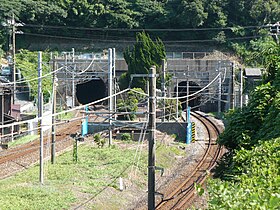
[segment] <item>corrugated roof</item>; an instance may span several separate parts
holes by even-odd
[[[245,68],[245,76],[261,76],[261,69],[259,68]]]

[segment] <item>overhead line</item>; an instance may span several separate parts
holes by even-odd
[[[83,27],[63,26],[40,25],[34,24],[25,24],[25,25],[21,27],[41,28],[56,29],[61,29],[80,30],[100,31],[111,31],[130,32],[139,32],[143,31],[158,32],[162,32],[166,31],[173,32],[195,31],[200,31],[219,30],[231,30],[237,27],[244,28],[244,29],[261,28],[265,28],[270,26],[265,25],[247,26],[241,26],[221,27],[217,27],[209,28],[211,27],[205,28],[140,28],[136,29],[136,28],[131,29],[127,28],[101,28]]]
[[[137,41],[135,40],[121,40],[115,39],[111,40],[105,39],[94,39],[78,37],[61,36],[44,34],[30,33],[23,33],[26,35],[42,37],[56,38],[61,39],[79,40],[84,41],[92,41],[105,42],[124,43],[134,43]],[[193,43],[210,42],[214,42],[218,40],[212,39],[202,39],[200,40],[169,40],[171,41],[166,40],[162,40],[163,43]],[[270,36],[268,35],[259,35],[255,36],[251,36],[239,37],[229,38],[225,38],[225,40],[239,40],[250,39],[259,38],[265,36]]]

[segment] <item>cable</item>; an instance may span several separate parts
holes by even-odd
[[[117,93],[95,101],[87,104],[78,106],[65,111],[63,111],[50,115],[53,116],[57,116],[61,114],[64,114],[68,112],[74,111],[79,109],[83,109],[87,106],[96,104],[109,99],[109,98],[114,97],[118,95],[128,91],[129,90],[131,89],[128,88],[126,89],[121,91]],[[21,124],[30,122],[30,120],[25,120],[27,121],[23,121],[15,123],[14,123],[7,125],[2,125],[1,124],[0,129],[3,128],[13,126],[19,125]],[[43,119],[43,115],[42,117],[36,119],[40,120]]]
[[[194,93],[184,96],[178,97],[156,97],[159,99],[181,99],[189,97],[194,96],[199,93],[203,91],[215,82],[219,77],[221,73],[221,71],[210,83],[198,91]]]
[[[56,29],[61,29],[80,30],[98,31],[102,31],[104,32],[109,31],[128,32],[140,32],[144,31],[157,32],[175,32],[194,31],[200,31],[219,30],[231,30],[237,27],[231,26],[233,27],[227,27],[199,28],[141,28],[137,29],[119,28],[95,28],[83,27],[63,26],[40,25],[37,24],[25,24],[25,25],[21,27],[41,28]],[[271,26],[263,25],[257,25],[253,26],[237,26],[244,29],[261,28],[268,28]]]
[[[120,40],[116,39],[112,40],[106,39],[95,39],[85,38],[73,37],[65,36],[51,35],[32,33],[27,33],[21,34],[22,35],[26,34],[25,35],[42,37],[46,37],[62,39],[78,40],[85,41],[93,41],[104,42],[109,43],[107,42],[120,43],[134,43],[137,41],[135,40],[130,40],[132,41],[126,40]],[[217,40],[213,39],[202,39],[200,40],[174,40],[170,41],[166,40],[162,40],[163,43],[194,43],[213,42],[217,42]],[[271,36],[269,35],[257,35],[253,36],[241,37],[229,38],[225,38],[225,41],[235,40],[254,39],[266,36]]]

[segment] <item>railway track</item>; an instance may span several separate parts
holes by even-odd
[[[0,180],[14,174],[19,171],[29,167],[31,165],[38,162],[39,158],[39,153],[40,143],[38,139],[29,143],[18,146],[14,148],[9,149],[0,153]],[[71,121],[65,124],[58,126],[56,136],[56,151],[59,152],[67,148],[72,145],[72,139],[70,136],[71,133],[75,133],[80,130],[80,120],[76,121]],[[44,135],[44,158],[48,158],[50,154],[50,148],[51,144],[49,135]]]
[[[192,112],[192,116],[199,120],[205,127],[207,131],[207,135],[208,137],[206,141],[207,146],[204,154],[202,158],[198,162],[196,166],[192,172],[180,178],[180,184],[173,188],[171,192],[167,192],[167,194],[164,194],[163,199],[157,203],[156,209],[185,209],[190,206],[190,203],[195,194],[196,190],[195,188],[195,184],[199,184],[202,185],[206,179],[211,170],[215,165],[220,156],[221,156],[222,150],[220,146],[216,144],[216,140],[222,129],[217,126],[214,122],[204,115],[198,112]]]

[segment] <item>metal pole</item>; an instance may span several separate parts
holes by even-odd
[[[221,84],[222,80],[220,79],[222,79],[221,75],[220,66],[220,62],[219,60],[218,69],[219,74],[218,83],[218,114],[220,117],[221,111]]]
[[[15,104],[16,96],[16,40],[15,29],[16,31],[15,26],[15,18],[13,13],[12,18],[12,36],[13,42],[12,40],[12,45],[13,51],[12,49],[13,57],[13,104]]]
[[[42,53],[40,50],[38,53],[38,113],[39,123],[40,127],[38,128],[40,131],[40,183],[42,184],[44,183],[43,170],[43,136],[42,123],[42,119],[41,119],[43,112],[43,106],[42,83]]]
[[[240,107],[242,110],[243,106],[243,69],[241,69],[240,76]]]
[[[165,86],[166,80],[166,70],[165,61],[163,58],[162,63],[162,71],[163,75],[162,82],[162,89],[163,105],[163,116],[162,120],[164,123],[165,119],[165,105],[166,89],[166,84]]]
[[[74,55],[75,57],[75,50],[76,49],[72,48],[72,57],[73,55],[72,60],[72,61],[74,68],[73,66],[72,79],[72,108],[75,107],[75,80],[74,82],[75,76],[76,71],[75,73],[76,70],[75,59]]]
[[[112,54],[113,70],[113,87],[114,85],[113,90],[114,88],[113,93],[116,94],[116,88],[117,90],[116,84],[117,86],[116,75],[116,55],[115,48],[113,48]],[[116,103],[117,104],[116,102],[117,98],[116,100],[116,96],[115,94],[113,102],[114,104],[114,112],[115,114],[116,112],[117,107]],[[115,121],[117,117],[116,113],[114,116]]]
[[[56,131],[56,124],[55,126],[56,120],[56,116],[54,116],[56,112],[56,89],[57,83],[56,85],[57,80],[56,75],[55,69],[56,71],[56,61],[55,63],[56,58],[56,56],[53,61],[53,86],[52,103],[52,136],[51,153],[51,163],[54,164],[55,160],[55,151]]]
[[[230,108],[233,109],[234,109],[236,105],[235,96],[235,90],[234,86],[235,76],[234,72],[235,66],[234,62],[232,63],[231,72],[231,95],[229,103],[230,101]]]
[[[2,104],[1,112],[1,116],[2,120],[1,118],[2,123],[2,127],[4,124],[4,114],[5,110],[4,105],[4,99],[5,95],[4,97],[5,91],[3,86],[2,88],[2,92],[1,99],[2,97],[1,106]],[[1,134],[3,137],[4,133],[4,128],[3,126],[1,129]]]
[[[65,78],[64,82],[65,86],[65,108],[67,111],[67,104],[68,106],[67,101],[67,94],[68,90],[67,85],[68,87],[67,81],[68,77],[68,73],[67,69],[68,71],[67,65],[68,65],[67,61],[68,57],[67,59],[67,52],[65,55]]]
[[[179,92],[178,83],[178,78],[176,78],[176,121],[178,121],[178,104],[179,106],[178,97],[178,90]]]
[[[109,136],[109,146],[113,145],[112,144],[112,117],[113,105],[112,90],[113,86],[112,85],[112,50],[110,47],[108,50],[108,80],[109,84],[108,88],[109,104]]]
[[[187,91],[186,104],[186,114],[188,109],[189,104],[188,100],[189,102],[189,66],[187,66],[187,85],[186,83],[187,87],[186,86]],[[187,121],[188,124],[189,122],[189,121],[188,117],[186,117]]]
[[[149,81],[149,120],[148,125],[149,139],[148,160],[148,210],[154,210],[155,208],[155,138],[156,118],[156,68],[157,67],[153,66],[150,68]]]

